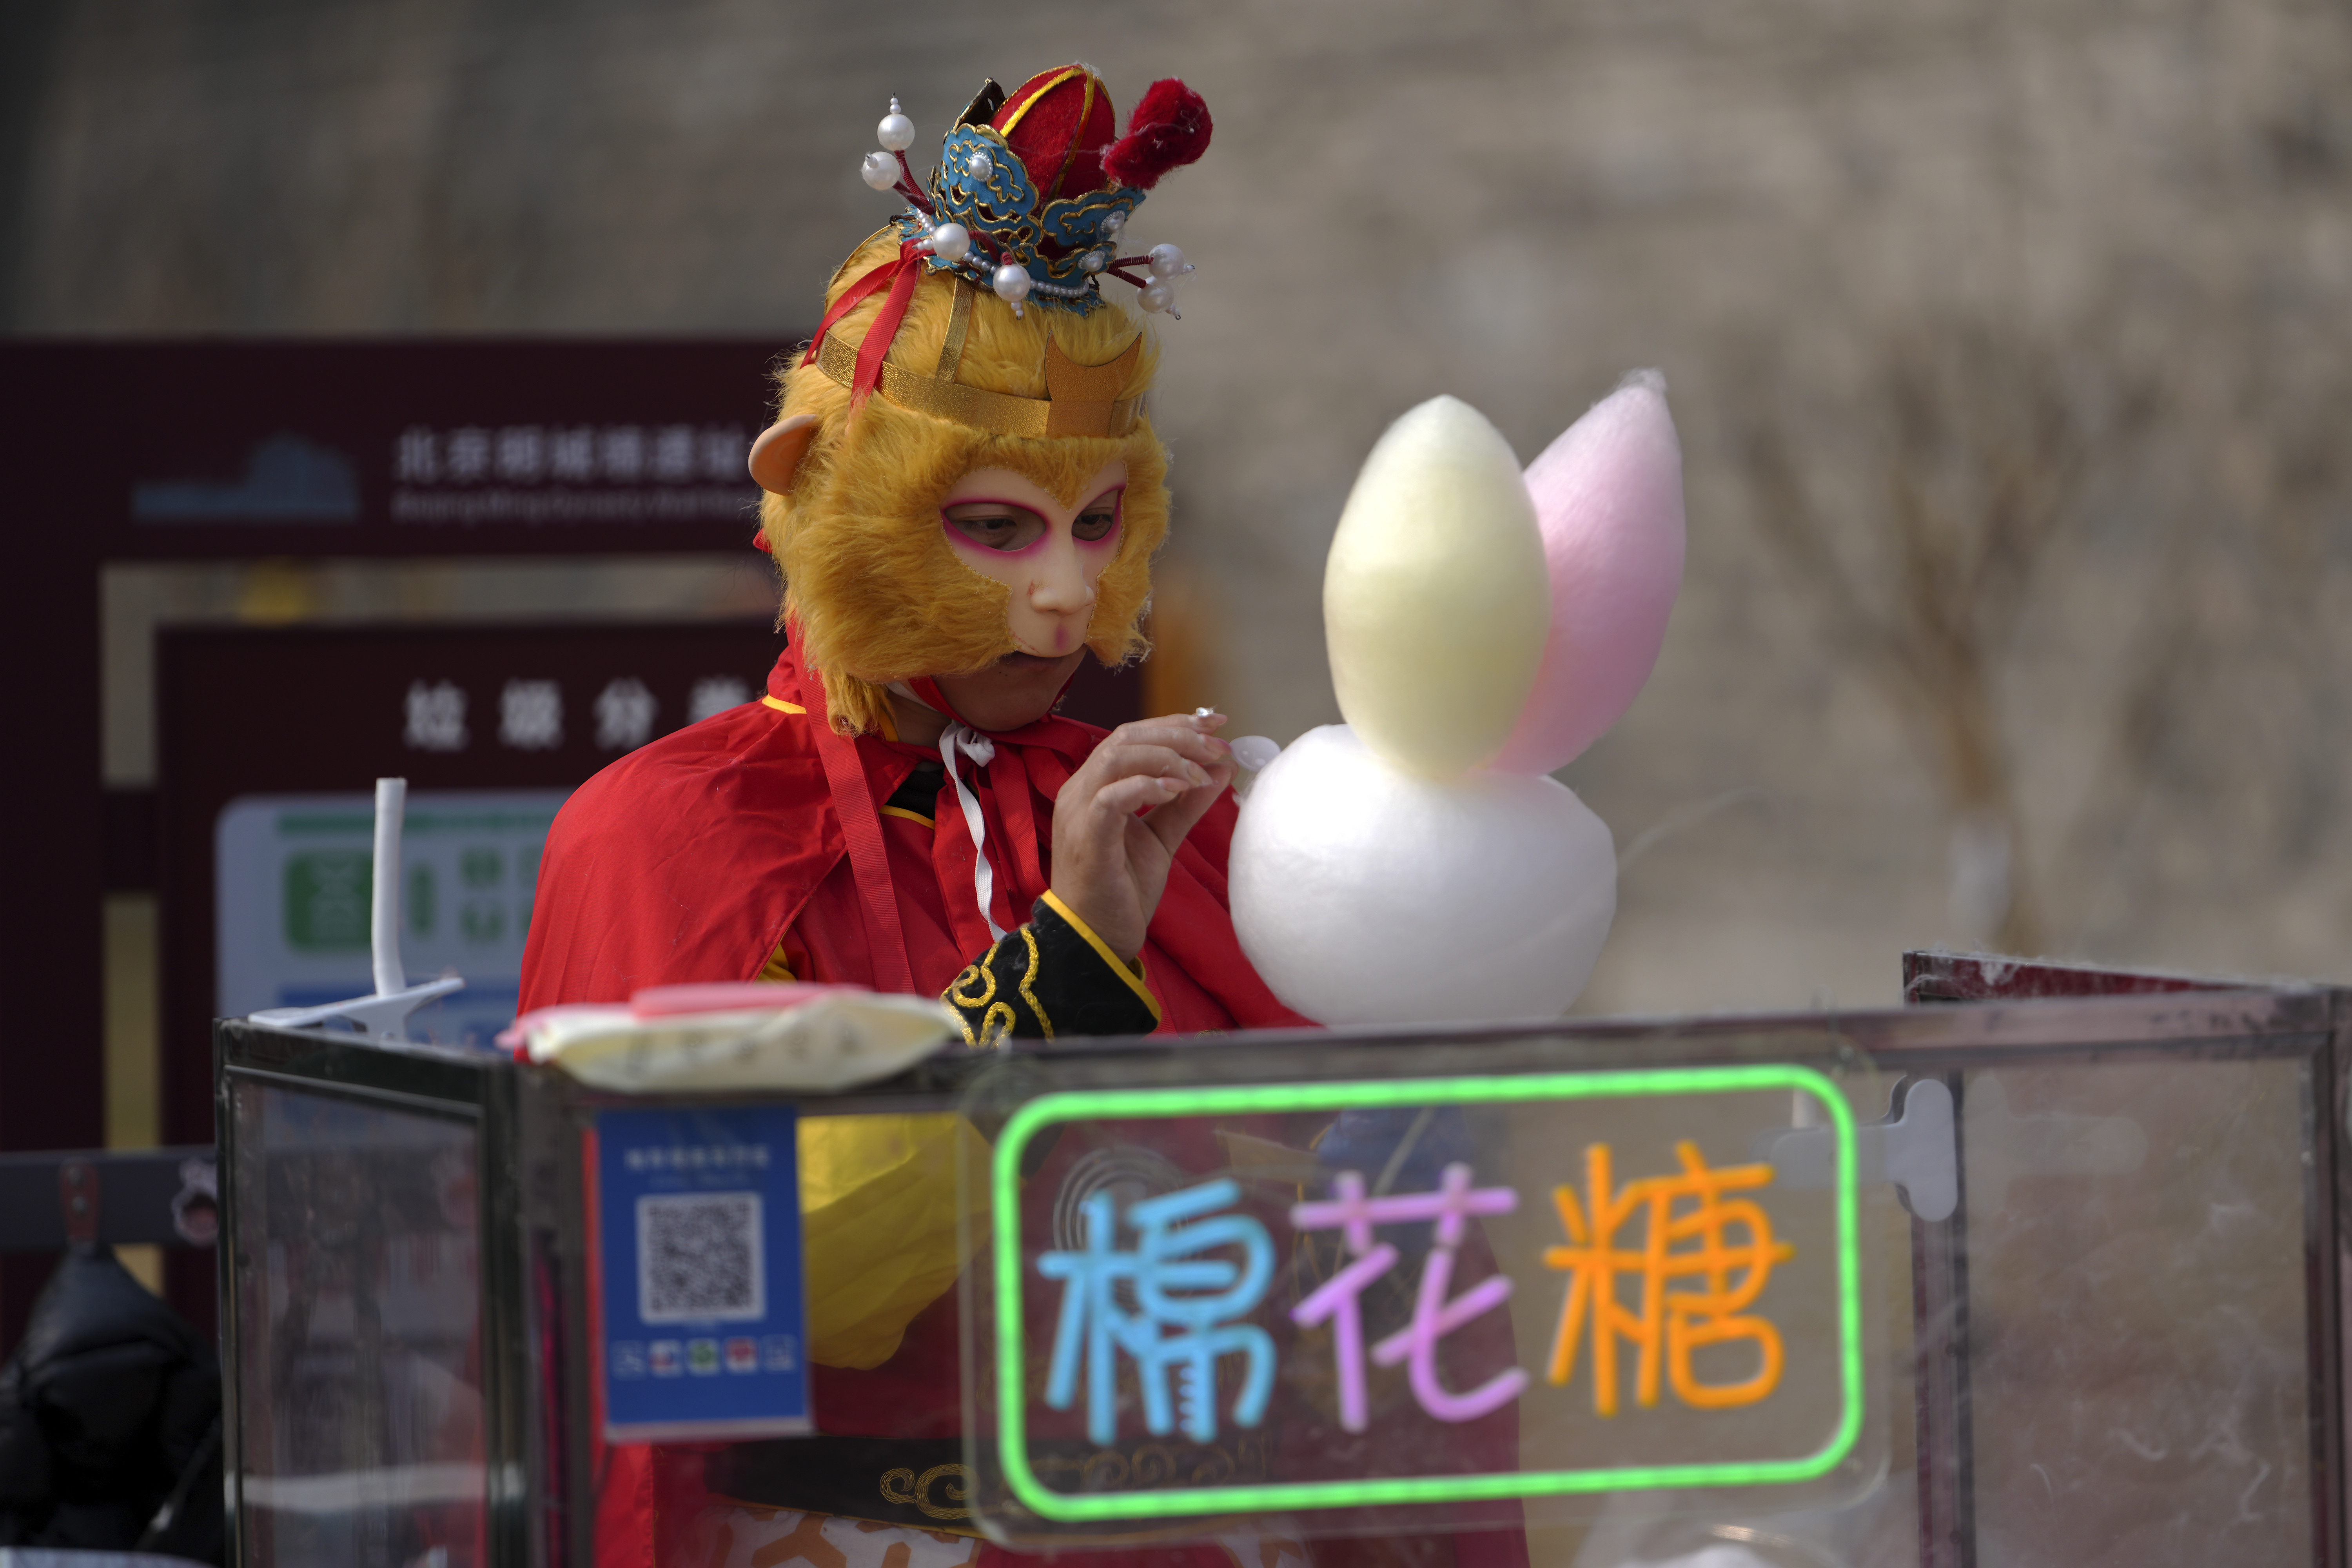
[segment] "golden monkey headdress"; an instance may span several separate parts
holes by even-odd
[[[751,472],[767,491],[761,543],[776,553],[789,584],[785,612],[808,666],[822,674],[835,722],[863,730],[887,723],[883,686],[917,676],[977,668],[1011,649],[1003,586],[979,582],[941,541],[935,498],[973,467],[1010,467],[1075,505],[1077,489],[1115,458],[1128,473],[1119,556],[1099,581],[1087,642],[1112,665],[1140,654],[1150,561],[1166,530],[1165,456],[1142,406],[1157,355],[1131,316],[1103,299],[1104,277],[1135,285],[1142,311],[1172,315],[1176,287],[1192,269],[1172,245],[1119,256],[1128,218],[1163,173],[1198,158],[1212,131],[1205,105],[1179,81],[1155,82],[1119,137],[1107,88],[1089,68],[1073,65],[1038,74],[1008,97],[991,81],[949,132],[929,184],[919,183],[905,155],[916,132],[896,100],[877,131],[885,149],[866,159],[868,184],[906,196],[908,206],[835,271],[818,332],[783,377],[779,417],[752,447]]]

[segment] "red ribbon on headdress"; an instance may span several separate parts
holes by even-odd
[[[814,364],[828,332],[842,318],[887,283],[890,291],[858,347],[852,386],[851,405],[853,412],[878,387],[884,360],[906,313],[921,273],[920,256],[914,241],[903,241],[898,258],[876,267],[844,290],[826,312],[802,362],[803,366]]]
[[[920,276],[919,255],[913,242],[903,242],[899,256],[873,268],[844,290],[826,311],[800,363],[804,367],[814,363],[827,333],[850,311],[887,283],[891,289],[859,347],[853,378],[851,405],[853,414],[878,385],[885,356],[903,320]],[[772,553],[772,548],[762,531],[755,533],[753,547]]]

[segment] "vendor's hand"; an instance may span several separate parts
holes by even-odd
[[[1139,952],[1177,849],[1189,831],[1233,780],[1235,771],[1229,746],[1213,732],[1225,723],[1225,716],[1181,714],[1129,723],[1109,734],[1058,792],[1054,813],[1052,891],[1115,952],[1131,963]]]

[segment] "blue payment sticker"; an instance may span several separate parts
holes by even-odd
[[[788,1107],[606,1110],[597,1116],[597,1215],[604,1333],[599,1353],[607,1441],[672,1441],[788,1435],[811,1432],[794,1112]]]

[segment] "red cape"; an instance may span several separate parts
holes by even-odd
[[[520,1011],[566,1002],[619,1001],[652,984],[753,979],[789,933],[822,971],[798,978],[936,995],[991,942],[973,895],[974,848],[961,812],[941,810],[932,829],[880,810],[929,750],[830,730],[820,682],[806,679],[789,647],[772,670],[767,696],[644,746],[588,781],[559,814],[543,852],[522,972]],[[1199,822],[1179,850],[1143,952],[1147,981],[1162,1007],[1162,1033],[1311,1025],[1274,998],[1242,952],[1230,922],[1224,871],[1237,806],[1229,792]],[[1055,717],[992,738],[997,755],[976,780],[997,891],[992,910],[1000,927],[1017,927],[1049,883],[1053,797],[1107,732],[1076,721]],[[934,876],[908,875],[908,856],[928,856]]]
[[[787,647],[772,672],[765,700],[732,709],[645,746],[592,777],[562,808],[542,853],[521,977],[520,1011],[572,1002],[619,1002],[648,985],[754,979],[781,944],[793,955],[798,978],[936,995],[992,943],[975,900],[971,833],[960,810],[942,809],[930,827],[881,809],[929,750],[830,730],[822,689]],[[1237,805],[1227,793],[1180,847],[1141,957],[1167,1033],[1312,1025],[1277,1002],[1242,953],[1228,914],[1224,869]],[[1015,731],[992,735],[996,758],[976,777],[1001,927],[1016,927],[1049,883],[1053,798],[1107,731],[1052,716]],[[814,1393],[823,1429],[945,1436],[960,1425],[953,1292],[917,1319],[897,1355],[870,1373],[818,1367]],[[600,1445],[597,1564],[608,1568],[658,1560],[702,1499],[697,1450]],[[1123,1568],[1216,1568],[1229,1560],[1215,1549],[1109,1554]]]

